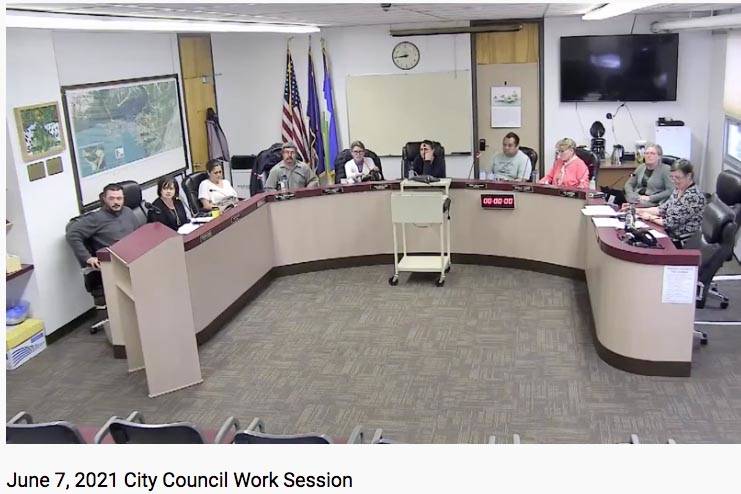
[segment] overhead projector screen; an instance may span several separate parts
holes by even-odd
[[[97,206],[99,194],[106,184],[130,180],[145,184],[166,175],[182,171],[187,167],[178,80],[177,74],[145,78],[63,87],[62,92],[70,139],[79,204],[81,210]]]
[[[472,130],[472,104],[470,71],[413,74],[349,76],[347,82],[347,97],[350,141],[361,140],[370,149],[382,156],[400,156],[402,147],[406,142],[427,139],[438,141],[444,146],[446,154],[471,152]]]

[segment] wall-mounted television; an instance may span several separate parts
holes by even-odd
[[[650,34],[560,37],[560,46],[561,102],[585,101],[676,101],[677,87],[678,33],[670,34]]]

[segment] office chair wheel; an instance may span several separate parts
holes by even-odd
[[[437,280],[435,284],[438,287],[443,287],[445,282],[444,278],[439,280]]]
[[[701,345],[707,345],[708,343],[708,337],[707,333],[703,332],[700,334],[702,335],[700,341]]]
[[[393,286],[397,286],[399,281],[398,276],[395,275],[388,279],[388,281],[389,285]]]
[[[725,309],[728,308],[729,304],[729,301],[727,300],[723,300],[722,302],[721,300],[720,307],[721,309]]]
[[[446,274],[450,272],[451,268],[450,264],[445,270],[445,272]]]
[[[697,300],[696,303],[696,308],[699,309],[703,309],[705,306],[705,301],[703,300]]]
[[[89,333],[92,334],[96,334],[98,331],[98,327],[90,327],[89,329]]]

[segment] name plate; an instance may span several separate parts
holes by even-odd
[[[481,194],[480,199],[482,209],[501,209],[508,210],[515,209],[515,198],[514,194]]]
[[[323,194],[328,195],[336,194],[344,192],[342,188],[340,187],[338,188],[329,188],[323,189]]]
[[[475,183],[477,184],[468,183],[470,184],[466,184],[466,187],[470,189],[483,189],[487,186],[485,184]]]
[[[514,185],[512,189],[518,192],[533,192],[533,187],[529,185]]]

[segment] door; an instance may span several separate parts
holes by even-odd
[[[205,122],[207,109],[212,108],[217,111],[210,35],[181,35],[178,38],[181,68],[185,98],[185,102],[191,165],[193,171],[203,171],[208,160],[208,146]]]
[[[516,133],[520,139],[520,145],[534,149],[538,155],[537,169],[542,170],[543,156],[541,148],[541,128],[540,47],[538,23],[522,23],[522,29],[514,32],[487,32],[474,34],[476,83],[477,138],[486,140],[486,148],[481,152],[479,160],[479,172],[487,172],[491,171],[493,156],[501,151],[503,137],[510,132]],[[492,90],[498,95],[507,95],[507,103],[498,102],[499,106],[492,108]],[[519,93],[519,105],[513,96]],[[518,109],[520,123],[516,123]]]

